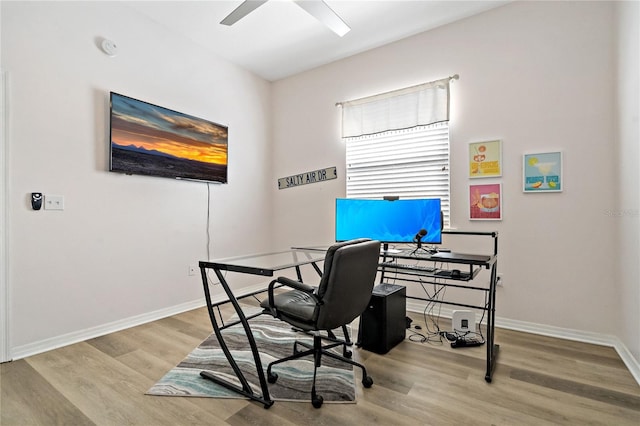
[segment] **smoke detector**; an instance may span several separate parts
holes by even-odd
[[[113,40],[103,39],[101,43],[101,48],[104,53],[109,56],[112,57],[116,56],[118,49],[116,44]]]

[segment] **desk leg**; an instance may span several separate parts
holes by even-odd
[[[379,284],[383,284],[384,283],[386,267],[384,266],[382,266],[380,272],[380,279]],[[382,261],[382,263],[386,263],[387,256],[385,255],[387,254],[383,254]],[[386,248],[385,251],[386,253]]]
[[[495,337],[495,306],[497,277],[497,260],[493,265],[491,269],[488,314],[486,351],[487,349],[486,362],[486,371],[485,380],[490,383],[492,380],[492,375],[495,368],[496,360],[499,349],[499,345],[494,345]]]
[[[274,402],[270,397],[267,383],[255,340],[245,315],[244,314],[224,277],[217,268],[213,268],[238,317],[245,331],[253,356],[262,392],[262,396],[256,395],[253,391],[232,355],[225,342],[216,318],[213,309],[206,272],[206,268],[201,268],[201,273],[206,301],[209,314],[213,328],[220,346],[242,387],[236,385],[217,377],[210,372],[204,371],[200,373],[201,377],[205,378],[258,402],[264,404],[264,408],[270,408]]]
[[[315,270],[320,277],[322,277],[323,273],[316,263],[317,262],[312,262],[312,265]]]

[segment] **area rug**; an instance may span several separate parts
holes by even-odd
[[[200,376],[200,371],[210,371],[217,376],[235,384],[239,384],[218,343],[216,336],[212,334],[188,355],[184,360],[171,370],[147,391],[147,395],[170,396],[227,398],[246,398],[238,394]],[[311,336],[292,330],[289,325],[268,315],[261,315],[249,321],[258,349],[265,374],[268,363],[292,354],[294,341],[304,341],[311,344],[313,340]],[[282,363],[274,366],[272,371],[279,375],[275,384],[269,384],[269,392],[272,400],[309,402],[311,398],[311,388],[313,376],[313,356]],[[322,366],[318,369],[316,381],[316,392],[323,397],[325,403],[355,403],[355,379],[352,365],[327,357],[322,357]],[[236,361],[257,395],[262,395],[252,354],[245,334],[241,324],[237,324],[222,331],[226,342]]]

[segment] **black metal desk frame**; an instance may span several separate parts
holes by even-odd
[[[391,269],[404,276],[400,277],[396,276],[395,280],[410,282],[423,282],[423,280],[407,278],[411,276],[425,277],[433,279],[443,279],[447,281],[430,283],[446,286],[481,291],[488,293],[487,305],[483,306],[472,305],[430,298],[411,296],[405,296],[412,299],[483,310],[487,312],[486,363],[485,379],[489,384],[492,380],[492,375],[495,368],[496,360],[499,350],[499,345],[495,344],[495,307],[497,279],[498,237],[497,232],[442,231],[443,234],[478,236],[487,236],[493,238],[493,254],[485,261],[475,261],[451,258],[445,259],[434,257],[426,251],[415,251],[410,255],[383,250],[380,268],[381,275],[380,282],[384,281],[385,272]],[[468,265],[470,271],[457,278],[436,275],[440,270],[430,272],[415,270],[404,270],[400,268],[395,268],[392,264],[386,263],[388,259],[406,259]],[[468,282],[474,279],[482,268],[490,269],[489,287],[473,286],[460,282]]]
[[[264,276],[273,276],[276,271],[295,268],[298,280],[302,281],[300,266],[310,263],[319,274],[322,273],[316,263],[323,261],[325,256],[324,252],[312,250],[293,249],[287,251],[219,260],[205,261],[199,262],[207,307],[213,329],[222,350],[241,385],[239,386],[221,378],[208,371],[203,371],[199,373],[202,377],[255,401],[262,403],[265,409],[270,408],[274,402],[271,398],[256,343],[250,327],[248,320],[262,314],[260,313],[247,317],[243,312],[237,300],[266,291],[265,290],[243,295],[239,298],[234,295],[222,271],[225,271]],[[222,330],[239,323],[243,326],[253,357],[256,367],[262,395],[255,394],[229,349],[222,334]],[[207,274],[207,269],[213,269],[229,300],[213,304]],[[215,316],[214,307],[227,303],[231,303],[238,317],[237,321],[221,326]]]

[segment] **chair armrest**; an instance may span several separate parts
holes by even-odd
[[[268,289],[268,297],[269,309],[271,310],[271,314],[275,317],[277,317],[275,310],[274,297],[274,289],[277,283],[281,285],[277,287],[285,286],[308,293],[309,294],[313,294],[316,288],[306,284],[286,277],[278,277],[270,282]]]
[[[285,277],[278,277],[269,285],[270,289],[272,288],[272,284],[279,283],[297,290],[303,291],[307,293],[312,293],[315,291],[315,287],[309,285],[302,282],[298,281]]]

